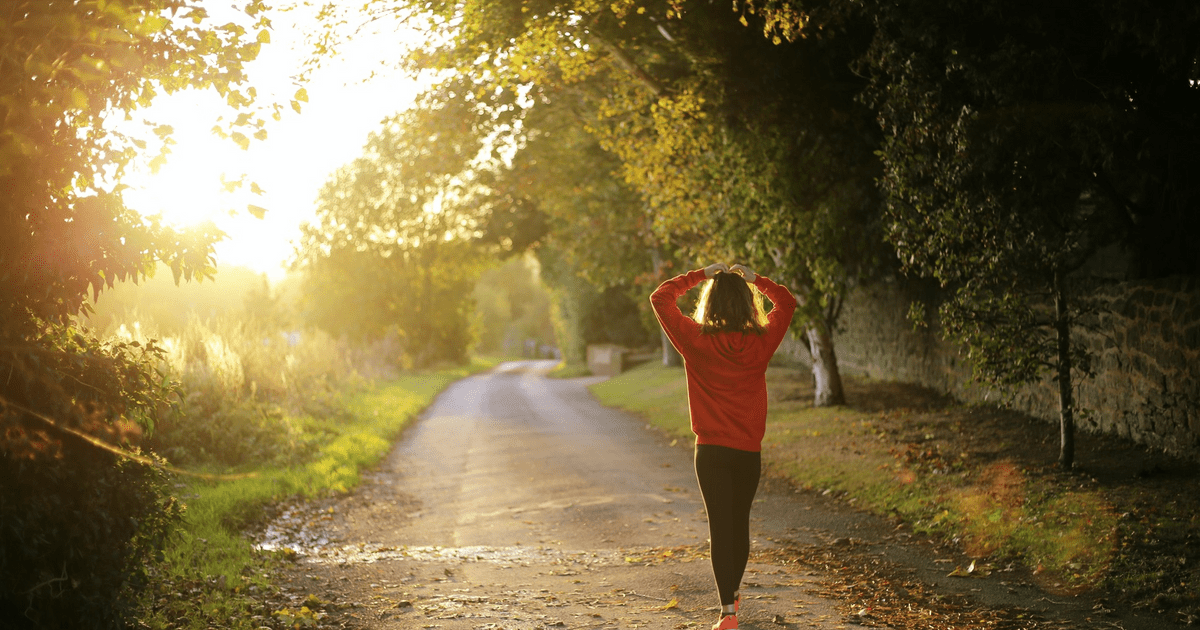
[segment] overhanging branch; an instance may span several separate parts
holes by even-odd
[[[621,49],[616,45],[608,41],[604,38],[591,31],[587,31],[587,36],[608,53],[616,65],[627,72],[656,97],[663,96],[664,90],[660,84],[634,61]]]

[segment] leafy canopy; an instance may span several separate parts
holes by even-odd
[[[7,193],[0,200],[0,291],[5,297],[5,320],[24,319],[26,313],[61,322],[85,306],[84,298],[118,281],[151,273],[156,260],[166,261],[178,279],[212,274],[211,243],[221,235],[209,226],[186,234],[139,215],[122,203],[120,181],[128,166],[147,146],[146,140],[114,129],[113,121],[149,104],[158,95],[188,88],[217,90],[232,108],[247,109],[254,103],[255,90],[245,84],[244,66],[269,38],[269,21],[260,0],[243,3],[241,11],[250,28],[233,21],[216,27],[204,8],[182,0],[122,1],[18,0],[0,8],[0,185]],[[248,113],[233,120],[228,131],[236,138],[261,131],[262,120]],[[161,150],[154,163],[163,160],[171,145],[169,125],[150,125]]]
[[[306,287],[313,318],[331,333],[350,335],[361,340],[378,339],[390,333],[400,334],[408,362],[421,367],[438,360],[463,361],[470,346],[471,290],[485,250],[478,246],[486,231],[485,214],[476,202],[478,190],[485,186],[487,174],[473,167],[486,157],[484,138],[475,128],[492,114],[479,109],[470,99],[447,99],[442,107],[419,107],[396,115],[370,136],[362,156],[339,170],[322,189],[318,201],[318,222],[304,226],[296,264],[308,274]],[[451,83],[441,89],[455,89]]]

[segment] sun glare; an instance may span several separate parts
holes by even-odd
[[[165,223],[180,227],[211,221],[228,236],[216,249],[218,268],[233,265],[248,267],[280,278],[302,223],[315,218],[315,202],[321,186],[336,169],[359,156],[369,133],[376,130],[383,119],[411,105],[423,82],[387,67],[402,50],[396,43],[412,37],[399,32],[380,32],[358,36],[338,57],[324,62],[305,86],[309,99],[298,115],[287,109],[280,122],[268,120],[266,140],[253,140],[247,150],[211,133],[219,118],[234,115],[213,92],[185,92],[159,97],[140,117],[173,128],[171,151],[164,166],[152,173],[147,165],[130,174],[123,183],[131,186],[125,193],[127,205],[145,215],[160,215]],[[287,103],[297,87],[292,77],[300,70],[306,48],[298,41],[313,25],[286,24],[276,19],[272,41],[248,70],[262,103]],[[246,208],[252,204],[267,210],[262,220],[254,217]],[[227,191],[226,183],[240,180],[244,185]]]
[[[228,142],[186,127],[177,128],[176,144],[165,165],[156,172],[143,171],[132,177],[132,187],[125,192],[126,203],[145,215],[160,215],[166,223],[180,227],[217,220],[223,215],[227,216],[233,209],[234,195],[226,193],[222,185],[222,177],[237,179],[239,175],[227,171],[234,155]]]

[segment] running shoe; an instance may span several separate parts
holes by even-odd
[[[737,617],[736,615],[727,615],[722,617],[719,622],[715,623],[712,627],[712,630],[737,630],[738,626]]]

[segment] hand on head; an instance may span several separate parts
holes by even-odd
[[[704,268],[705,278],[711,279],[719,272],[729,272],[730,270],[729,266],[724,263],[717,262],[719,263],[714,263]]]
[[[742,276],[747,283],[753,284],[758,276],[749,268],[741,264],[735,264],[728,270]]]
[[[717,262],[705,267],[704,271],[706,278],[711,279],[719,272],[734,273],[743,277],[746,282],[753,284],[757,277],[755,273],[749,268],[741,264],[736,264],[731,267],[724,263]]]

